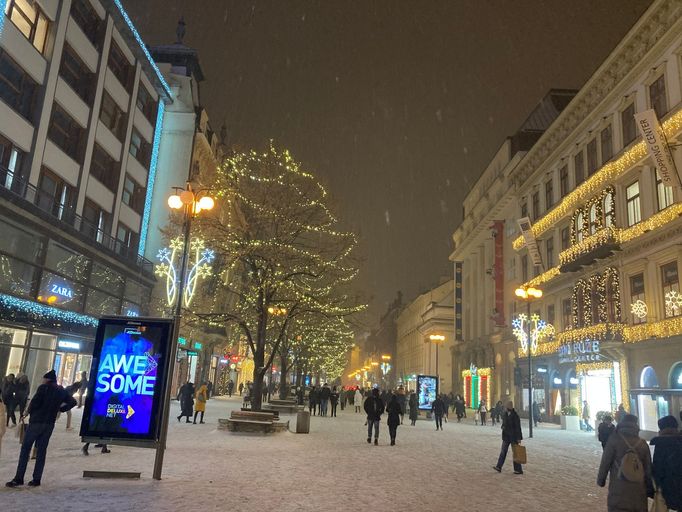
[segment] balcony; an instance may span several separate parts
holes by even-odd
[[[600,230],[584,239],[563,252],[559,254],[561,273],[566,273],[579,271],[583,267],[591,264],[600,259],[604,259],[620,249],[620,241],[619,232],[614,227],[609,227]]]
[[[56,201],[54,197],[40,190],[23,179],[17,177],[9,170],[0,165],[0,196],[51,224],[56,226],[71,235],[96,248],[102,248],[105,252],[128,265],[132,264],[140,271],[149,277],[153,276],[153,263],[137,254],[135,247],[130,247],[119,240],[105,233],[97,226],[75,213],[75,209],[64,205]]]

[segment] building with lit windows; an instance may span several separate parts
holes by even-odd
[[[671,151],[677,171],[666,184],[640,134],[635,115],[653,109],[670,146],[679,143],[682,132],[682,1],[655,1],[513,171],[511,177],[516,196],[515,217],[531,217],[531,232],[544,262],[542,266],[533,265],[523,237],[517,235],[512,243],[523,286],[543,289],[543,298],[532,304],[532,311],[555,325],[556,337],[540,344],[534,358],[534,400],[544,404],[548,414],[555,415],[568,403],[579,408],[587,400],[594,423],[598,411],[614,411],[620,403],[639,417],[642,430],[656,432],[658,417],[678,413],[682,405],[682,302],[679,273],[682,262],[682,208],[678,176],[682,168],[682,153]],[[524,375],[529,371],[524,357],[518,363]]]
[[[43,373],[54,366],[61,384],[70,384],[81,371],[88,371],[97,317],[104,314],[147,315],[154,278],[152,262],[144,257],[144,241],[148,226],[164,109],[172,100],[171,90],[118,0],[5,0],[0,15],[0,265],[0,374],[26,372],[34,389]]]

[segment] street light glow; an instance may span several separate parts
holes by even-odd
[[[168,206],[172,209],[178,209],[182,208],[183,204],[181,199],[179,195],[171,195],[168,199]]]
[[[433,342],[438,342],[446,340],[444,335],[437,334],[433,334],[429,336],[429,340]]]

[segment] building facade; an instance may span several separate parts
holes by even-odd
[[[0,374],[26,372],[34,389],[44,372],[54,367],[62,384],[70,384],[80,372],[89,370],[94,330],[99,316],[107,314],[146,315],[154,279],[152,263],[143,256],[157,164],[157,155],[165,105],[173,100],[170,89],[118,0],[37,0],[33,2],[6,0],[0,15],[0,254],[3,270],[0,279]]]

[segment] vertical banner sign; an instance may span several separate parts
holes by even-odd
[[[504,221],[496,220],[492,227],[494,238],[494,269],[495,291],[495,311],[494,320],[496,326],[505,326],[504,303],[504,254],[503,250],[504,234]]]
[[[675,166],[666,138],[654,109],[650,109],[634,114],[635,119],[647,148],[648,153],[654,162],[659,175],[663,183],[667,186],[673,186],[679,188],[681,184],[681,179]]]
[[[458,261],[455,264],[455,341],[463,341],[462,316],[462,269],[463,263]]]
[[[438,380],[437,376],[419,375],[417,377],[418,407],[419,410],[431,410],[433,401],[435,400],[438,393]]]
[[[525,242],[525,245],[528,250],[533,265],[543,268],[542,259],[537,242],[532,232],[532,225],[529,217],[524,217],[518,220],[518,224]]]
[[[104,317],[99,322],[96,337],[91,372],[80,433],[84,440],[104,440],[112,444],[125,444],[146,447],[155,447],[159,434],[161,412],[163,408],[165,379],[168,378],[170,341],[173,325],[172,320],[155,318]]]

